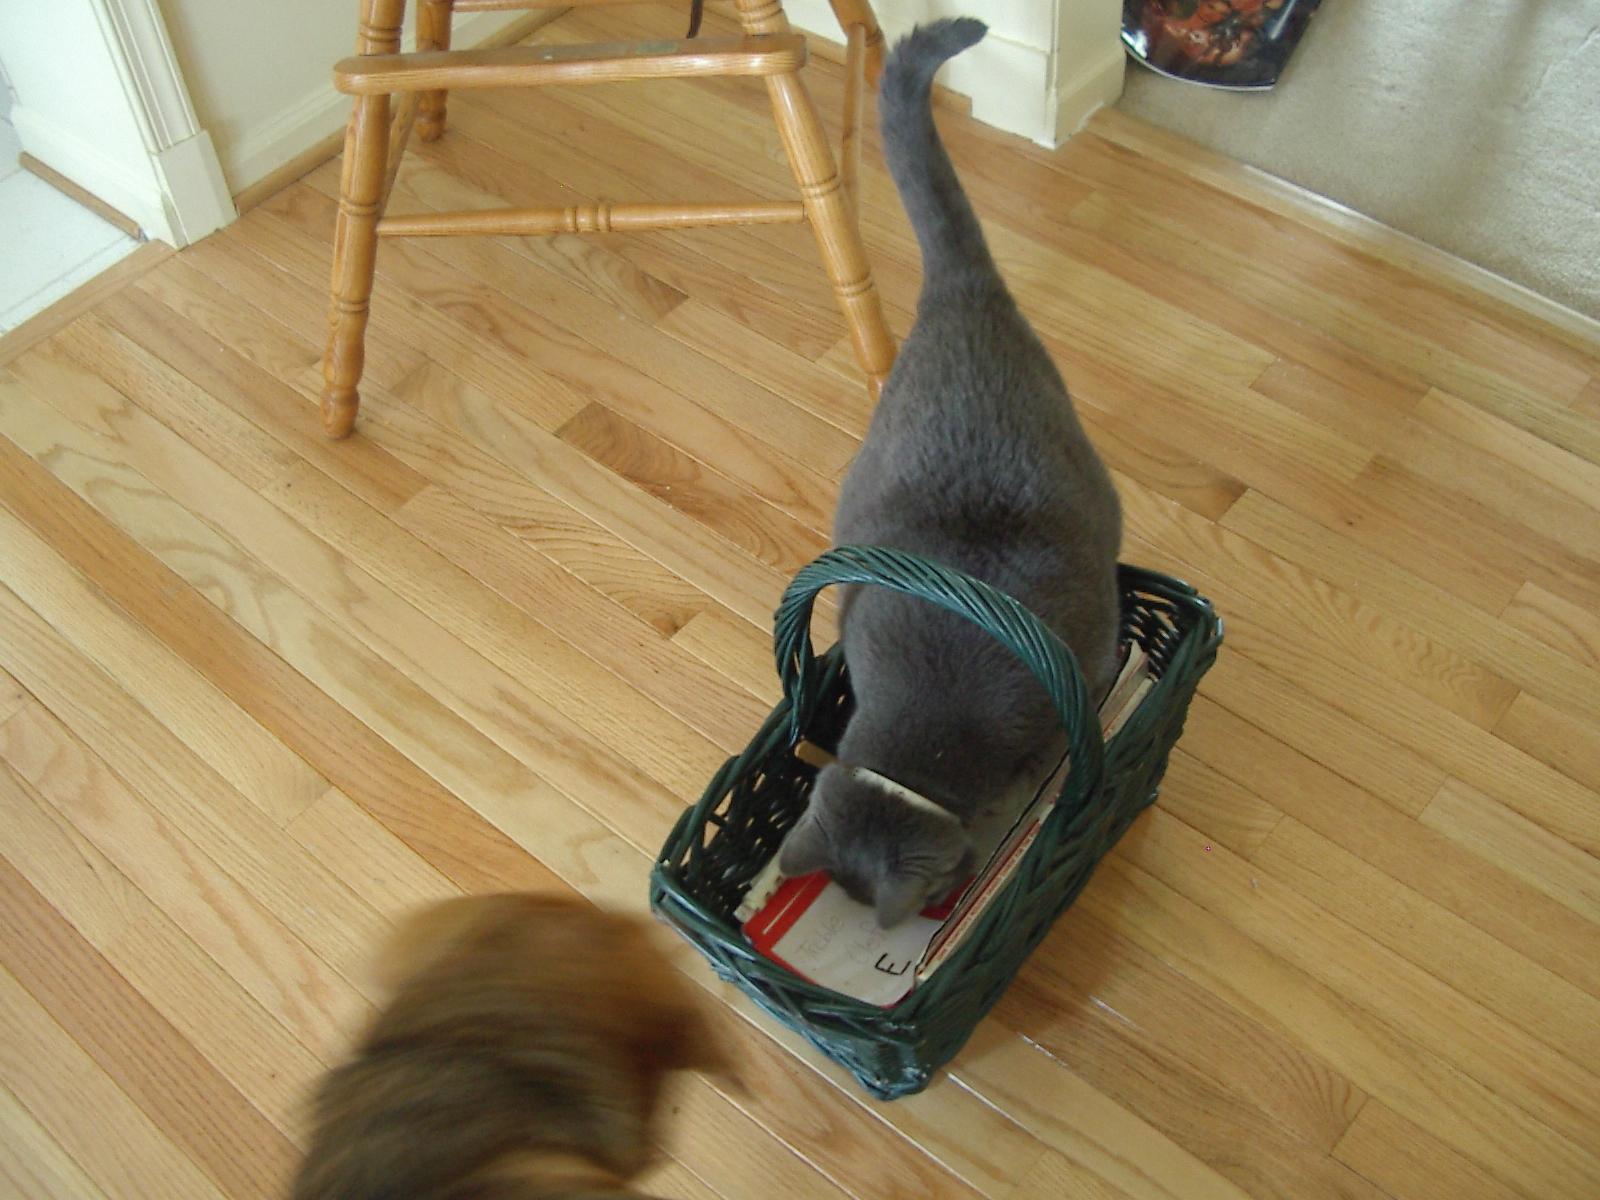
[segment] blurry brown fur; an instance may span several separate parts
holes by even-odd
[[[552,896],[500,895],[452,900],[419,913],[402,926],[379,959],[382,982],[393,995],[347,1063],[328,1075],[317,1097],[313,1143],[295,1184],[293,1200],[520,1200],[631,1195],[624,1185],[649,1162],[656,1106],[666,1074],[681,1068],[727,1073],[727,1062],[689,985],[670,966],[642,922],[601,912],[580,901]]]

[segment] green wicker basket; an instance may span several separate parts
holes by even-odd
[[[909,554],[873,547],[841,547],[823,555],[796,575],[776,613],[775,647],[785,695],[744,752],[726,763],[668,837],[651,878],[651,908],[703,952],[717,972],[853,1073],[869,1092],[883,1100],[917,1092],[957,1053],[1058,916],[1077,896],[1098,862],[1143,808],[1152,802],[1198,681],[1214,659],[1223,630],[1209,603],[1178,580],[1139,568],[1121,567],[1124,635],[1143,644],[1159,677],[1154,690],[1118,734],[1103,745],[1074,658],[1060,639],[1014,599],[970,577]],[[928,600],[975,622],[1017,654],[1044,684],[1069,735],[1071,765],[1059,800],[1017,871],[957,951],[931,976],[890,1009],[874,1006],[808,983],[751,948],[733,915],[749,885],[802,813],[816,772],[790,752],[801,737],[832,751],[852,709],[847,675],[838,646],[817,658],[810,643],[809,624],[815,597],[825,586],[857,584],[887,587]]]

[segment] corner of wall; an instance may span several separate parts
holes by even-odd
[[[174,237],[165,239],[180,247],[191,244],[232,222],[238,216],[228,193],[221,167],[209,134],[202,131],[152,156],[153,165],[163,185],[168,222]]]
[[[328,81],[230,143],[225,142],[219,149],[221,169],[232,195],[237,195],[344,128],[350,109],[350,98],[337,92],[332,85],[330,60]],[[518,12],[485,12],[468,15],[454,24],[453,40],[457,46],[466,47],[482,43],[516,22],[526,20],[529,14]],[[350,35],[352,43],[356,32],[352,23]]]
[[[1127,63],[1125,52],[1119,40],[1087,63],[1070,72],[1070,78],[1058,82],[1053,101],[1053,122],[1050,145],[1059,145],[1079,130],[1096,110],[1113,104],[1122,94]]]
[[[991,34],[973,48],[950,62],[942,80],[953,90],[972,98],[972,116],[985,124],[1047,146],[1055,145],[1056,119],[1050,102],[1052,57],[1048,50]]]
[[[38,159],[138,225],[146,236],[172,243],[177,235],[149,175],[143,178],[123,162],[104,153],[71,130],[20,102],[12,108],[9,118],[23,144]]]

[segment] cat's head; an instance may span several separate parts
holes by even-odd
[[[881,928],[891,928],[949,892],[972,868],[975,853],[966,830],[954,815],[932,807],[930,802],[912,803],[862,772],[834,763],[819,772],[806,811],[788,835],[780,852],[779,869],[790,878],[824,870],[856,901],[873,907]]]

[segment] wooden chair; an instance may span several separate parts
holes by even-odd
[[[831,0],[848,42],[845,130],[839,170],[799,71],[806,59],[805,38],[791,32],[779,0],[734,0],[744,36],[601,45],[540,45],[465,51],[449,50],[453,12],[583,6],[620,0],[418,0],[416,53],[398,53],[406,0],[362,0],[357,55],[335,65],[335,86],[355,98],[346,136],[333,258],[332,304],[321,407],[324,426],[331,437],[345,437],[355,423],[377,243],[382,236],[543,235],[809,221],[860,362],[874,394],[888,374],[895,353],[856,222],[853,195],[859,155],[860,120],[865,87],[875,85],[883,54],[883,38],[867,0]],[[413,124],[425,142],[443,133],[448,90],[701,77],[758,76],[764,79],[800,195],[799,201],[664,204],[602,203],[573,207],[385,215],[386,206]]]

